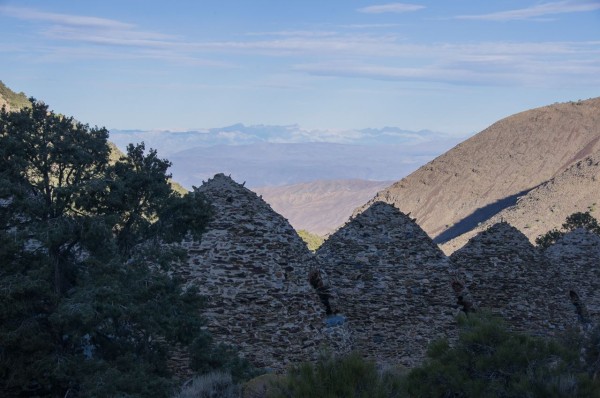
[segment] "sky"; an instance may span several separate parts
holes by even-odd
[[[112,129],[181,130],[225,126],[237,123],[275,125],[297,124],[308,129],[352,129],[394,126],[412,130],[426,129],[460,135],[477,132],[505,116],[539,106],[600,96],[600,0],[533,1],[453,0],[396,2],[353,0],[180,0],[176,1],[134,0],[79,1],[75,0],[0,0],[0,79],[11,88],[42,100],[57,112],[72,115],[83,122]]]

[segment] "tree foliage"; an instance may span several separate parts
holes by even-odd
[[[471,314],[460,318],[461,331],[457,342],[451,347],[446,339],[439,341],[429,347],[428,358],[422,366],[411,371],[406,380],[406,389],[409,396],[416,397],[584,397],[599,396],[600,386],[594,385],[589,376],[584,362],[580,360],[579,351],[568,347],[554,340],[535,337],[509,331],[501,321],[486,314]]]
[[[52,112],[41,102],[31,99],[32,106],[16,112],[0,111],[0,396],[167,396],[173,384],[166,363],[170,346],[193,346],[197,357],[208,356],[214,349],[199,314],[202,299],[193,288],[183,290],[180,282],[168,272],[171,266],[184,258],[183,251],[165,243],[180,241],[188,232],[199,238],[210,216],[210,206],[195,192],[183,196],[171,190],[167,172],[170,162],[159,158],[155,150],[146,151],[143,144],[129,146],[126,155],[115,162],[109,162],[108,132],[103,128],[91,127]]]
[[[550,246],[567,233],[578,228],[582,228],[594,233],[600,235],[600,225],[596,219],[588,212],[576,212],[567,217],[565,223],[563,223],[561,231],[556,228],[536,238],[536,244],[542,248],[546,248]]]
[[[425,361],[419,366],[407,371],[397,368],[378,369],[374,363],[364,359],[356,353],[345,356],[323,356],[315,364],[308,363],[293,367],[285,374],[268,385],[266,397],[296,398],[307,397],[384,397],[388,398],[413,397],[469,398],[490,397],[540,398],[553,397],[600,397],[600,327],[586,333],[572,330],[555,338],[537,337],[509,330],[502,320],[488,313],[479,312],[458,317],[459,335],[457,341],[440,340],[430,344]]]
[[[392,372],[380,372],[374,362],[363,359],[359,353],[352,353],[346,356],[338,357],[327,354],[323,354],[315,364],[309,363],[304,363],[291,368],[283,379],[270,386],[267,396],[271,398],[308,398],[312,397],[333,398],[378,398],[399,397],[401,392],[400,378]]]

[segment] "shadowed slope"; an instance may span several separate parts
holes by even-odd
[[[507,208],[472,230],[441,246],[446,253],[450,253],[462,246],[474,235],[503,220],[514,226],[527,236],[532,244],[537,237],[554,228],[560,228],[565,219],[573,213],[594,210],[600,203],[600,152],[575,163],[555,177],[532,190],[520,198],[515,205]],[[598,213],[592,212],[596,217]]]
[[[521,192],[529,190],[550,179],[572,164],[600,150],[600,97],[591,100],[552,105],[523,112],[503,119],[430,162],[410,175],[377,194],[362,210],[375,201],[383,201],[394,204],[403,212],[410,213],[430,236],[436,237],[459,221],[466,219],[480,209]],[[471,219],[476,225],[490,215],[482,214],[480,219]],[[445,236],[448,240],[454,236]]]

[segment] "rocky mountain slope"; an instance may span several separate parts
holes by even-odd
[[[447,253],[451,253],[462,246],[474,235],[503,220],[518,228],[534,244],[536,237],[562,224],[568,216],[576,212],[590,211],[597,219],[599,214],[596,209],[600,201],[600,152],[577,162],[555,177],[535,188],[525,195],[518,199],[516,204],[505,209],[466,233],[461,235],[442,245],[443,250]]]
[[[14,111],[24,107],[28,106],[29,100],[23,92],[17,93],[13,91],[8,87],[0,80],[0,109],[2,106],[6,106],[7,110],[11,111],[12,110]]]
[[[309,182],[275,187],[263,187],[253,188],[254,191],[262,196],[264,200],[272,206],[274,210],[286,217],[292,226],[297,230],[306,230],[324,236],[330,233],[343,224],[352,214],[353,210],[370,199],[380,190],[390,185],[392,181],[372,181],[353,179],[351,180],[321,180]]]
[[[425,231],[439,243],[444,243],[470,230],[502,210],[515,204],[518,198],[564,172],[566,168],[600,151],[600,97],[590,100],[557,104],[526,111],[501,120],[420,168],[413,173],[380,192],[368,203],[356,212],[363,210],[376,200],[395,204],[402,211],[411,214]]]

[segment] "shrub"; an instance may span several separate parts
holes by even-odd
[[[399,396],[400,382],[389,373],[380,373],[374,362],[363,359],[357,352],[343,357],[337,357],[329,355],[323,355],[315,364],[305,363],[291,369],[281,382],[275,384],[273,391],[269,394],[269,398],[299,398],[306,397],[337,398],[361,398],[394,397]]]
[[[273,373],[265,373],[248,381],[243,385],[242,390],[242,398],[267,398],[272,392],[274,388],[276,388],[278,381],[287,376]]]
[[[544,249],[549,247],[555,243],[558,239],[562,237],[565,233],[556,229],[554,229],[550,231],[543,235],[538,236],[535,241],[538,246]]]
[[[239,386],[235,385],[231,376],[229,373],[217,372],[213,372],[200,376],[196,377],[184,385],[181,390],[174,398],[238,398],[241,396]]]
[[[570,350],[556,341],[517,333],[509,331],[501,321],[486,314],[472,315],[460,318],[461,332],[458,340],[454,347],[450,347],[447,341],[443,340],[431,345],[428,352],[428,358],[422,366],[411,371],[406,380],[406,389],[411,397],[583,397],[599,396],[600,392],[599,386],[593,384],[585,371],[585,366],[580,360],[578,351]]]
[[[199,374],[207,373],[213,370],[218,369],[231,375],[235,383],[246,381],[261,374],[261,371],[253,366],[248,360],[239,356],[236,347],[223,344],[216,344],[210,335],[206,334],[194,340],[189,349],[191,358],[190,364],[192,369]]]
[[[301,239],[305,242],[307,246],[310,251],[315,252],[323,243],[325,239],[318,235],[310,232],[306,230],[298,230],[297,232]]]

